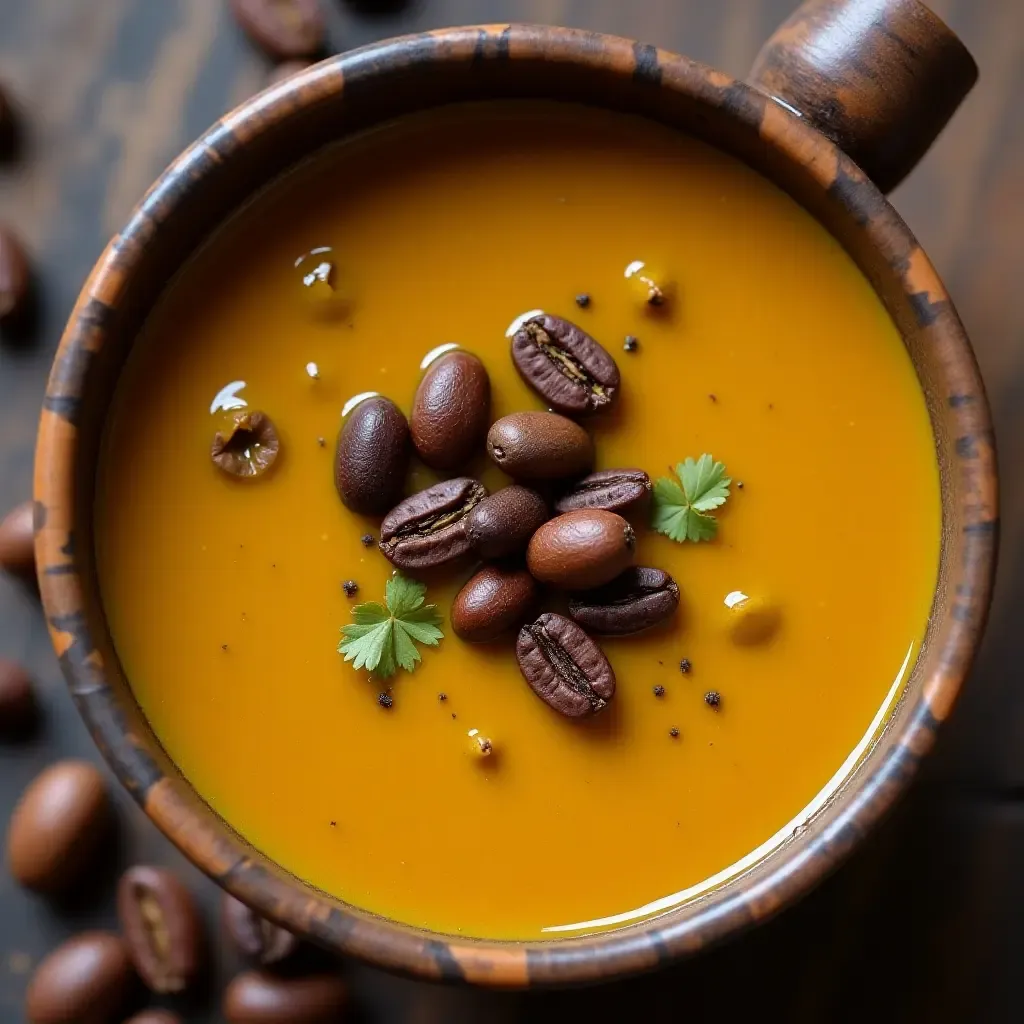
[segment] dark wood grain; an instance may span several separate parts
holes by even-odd
[[[1019,284],[1024,218],[1024,10],[1016,0],[937,0],[932,6],[966,42],[981,66],[980,83],[930,154],[892,198],[940,269],[971,335],[994,405],[1003,479],[1003,550],[996,602],[979,664],[921,782],[884,829],[812,897],[741,941],[659,976],[589,992],[541,997],[504,997],[428,988],[356,967],[351,971],[369,1020],[545,1020],[586,1014],[595,1020],[734,1019],[741,1010],[793,1020],[1010,1021],[1024,1014],[1018,980],[1024,921],[1020,865],[1024,851],[1024,695],[1019,684],[1024,642],[1019,622],[1024,590],[1024,293]],[[212,0],[97,0],[85,5],[56,0],[0,0],[0,74],[26,113],[22,162],[0,166],[0,216],[16,224],[36,256],[43,287],[38,339],[32,350],[0,349],[0,507],[14,504],[29,492],[35,423],[52,351],[82,280],[111,232],[169,159],[227,108],[260,86],[267,69]],[[424,0],[394,15],[370,19],[328,0],[332,44],[338,49],[404,31],[464,22],[521,19],[569,24],[640,37],[743,76],[761,43],[795,5],[785,0],[650,0],[629,4],[613,0]],[[9,808],[23,785],[44,764],[62,754],[97,756],[64,691],[33,596],[9,581],[0,580],[0,652],[26,660],[39,680],[46,718],[41,734],[26,747],[0,750],[0,801]],[[18,1020],[26,973],[48,948],[83,923],[113,925],[110,878],[73,911],[58,915],[22,894],[0,875],[0,1020]],[[119,856],[169,863],[209,899],[213,889],[119,796],[124,811]],[[196,1010],[189,1020],[216,1020]]]

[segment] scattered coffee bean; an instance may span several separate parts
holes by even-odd
[[[535,491],[520,485],[513,485],[504,488],[485,498],[470,512],[466,526],[470,541],[476,553],[482,558],[492,560],[515,554],[525,549],[532,534],[550,517],[549,509],[543,497]]]
[[[672,727],[669,731],[670,737],[674,739],[679,737],[680,733],[678,728]]]
[[[638,469],[614,469],[595,472],[578,481],[555,502],[556,511],[563,512],[584,508],[599,508],[623,514],[626,510],[633,510],[650,496],[652,489],[651,481],[647,473]]]
[[[490,381],[485,367],[478,357],[466,351],[456,350],[443,355],[430,364],[416,391],[410,417],[410,427],[413,443],[421,459],[429,466],[438,470],[454,470],[467,462],[477,453],[483,442],[490,416]]]
[[[99,771],[87,762],[68,760],[58,762],[45,769],[26,789],[11,815],[7,838],[7,860],[12,875],[23,886],[43,893],[56,893],[66,889],[90,866],[110,821],[110,805],[105,782]]]
[[[671,576],[659,569],[644,567],[630,567],[606,585],[575,596],[569,600],[569,612],[574,621],[588,629],[601,634],[612,635],[635,633],[663,622],[674,614],[679,604],[679,588]]]
[[[472,478],[461,477],[442,482],[417,493],[401,502],[386,515],[381,525],[379,548],[392,564],[401,569],[420,569],[438,566],[463,556],[471,549],[466,529],[467,518],[472,510],[488,493],[483,485]]]
[[[546,314],[538,314],[521,324],[512,337],[512,358],[521,377],[532,388],[556,411],[571,415],[582,415],[596,412],[610,405],[615,398],[620,384],[620,375],[615,361],[601,345],[570,321]]]
[[[517,480],[553,480],[578,476],[587,473],[593,465],[594,453],[592,439],[579,425],[565,417],[550,412],[529,411],[511,414],[496,421],[491,427],[487,437],[487,452],[496,465]]]
[[[10,659],[0,658],[0,736],[7,738],[17,738],[23,736],[30,730],[36,719],[37,709],[32,682],[26,670],[18,663]]]
[[[8,326],[17,324],[26,312],[30,301],[32,286],[32,277],[28,257],[25,249],[18,237],[10,227],[0,224],[0,326]]]
[[[599,647],[575,623],[555,613],[544,613],[533,623],[523,626],[518,635],[516,653],[521,672],[534,693],[555,710],[568,717],[586,717],[602,710],[615,694],[615,678],[613,670]]]
[[[353,580],[347,580],[343,582],[342,587],[346,596],[351,597],[355,596],[358,592],[359,588],[358,584]]]
[[[241,953],[265,966],[281,963],[292,955],[300,944],[298,938],[290,932],[266,919],[242,902],[226,894],[222,897],[221,912],[225,930]],[[332,821],[331,825],[336,827],[336,822]]]
[[[225,433],[218,431],[215,435],[211,448],[211,459],[226,474],[241,478],[254,478],[267,473],[275,462],[279,454],[280,444],[276,429],[270,418],[260,410],[237,410],[233,415],[230,429]]]
[[[34,532],[33,527],[34,505],[32,501],[26,501],[13,508],[0,523],[0,569],[24,578],[31,578],[35,571]]]
[[[689,659],[683,658],[679,663],[679,667],[682,674],[687,674],[691,671],[692,665]]]
[[[338,436],[335,465],[335,484],[344,504],[354,512],[369,515],[382,515],[401,498],[410,451],[409,427],[405,417],[393,402],[382,396],[373,396],[359,403],[346,417]]]
[[[204,945],[201,921],[192,894],[173,873],[163,868],[148,866],[136,866],[123,873],[117,891],[118,917],[132,963],[147,987],[159,994],[181,993],[191,986],[200,972]]]
[[[637,351],[639,347],[639,341],[634,335],[627,335],[624,340],[623,347],[626,352],[632,353]]]
[[[549,521],[539,528],[533,536],[527,549],[527,564],[532,575],[541,582],[571,590],[588,590],[608,583],[626,569],[633,560],[636,538],[633,528],[626,520],[614,513],[599,509],[583,509],[565,513]]]
[[[366,533],[360,538],[361,542],[364,547],[371,547],[375,544],[375,539],[372,534]]]
[[[591,299],[588,293],[580,293],[575,298],[576,305],[580,308],[586,308],[590,305]]]
[[[132,991],[134,977],[126,945],[117,935],[92,930],[73,937],[54,950],[39,964],[28,985],[25,1000],[25,1011],[30,1024],[111,1024],[125,1004]]]
[[[391,709],[393,705],[393,699],[391,695],[386,692],[380,692],[378,695],[378,704],[385,709]]]
[[[293,978],[283,978],[264,972],[249,971],[236,976],[229,984],[224,994],[222,1008],[224,1016],[230,1024],[335,1024],[343,1019],[349,1000],[348,987],[340,975],[324,974]]]
[[[653,692],[656,697],[660,698],[664,696],[665,692],[665,687],[661,685],[657,685],[653,687]]]
[[[530,616],[538,597],[538,589],[535,579],[524,569],[510,568],[488,565],[480,569],[461,589],[453,602],[450,616],[453,629],[460,638],[468,642],[489,642],[508,632]]]
[[[284,60],[315,56],[324,49],[326,38],[326,26],[318,0],[229,0],[232,13],[244,32],[274,60]]]
[[[125,1024],[184,1024],[183,1019],[177,1014],[171,1011],[164,1009],[151,1009],[145,1010],[129,1019]]]
[[[710,707],[716,710],[720,708],[722,700],[720,693],[717,691],[710,691],[704,694],[705,703]]]

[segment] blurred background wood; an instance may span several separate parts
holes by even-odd
[[[734,1019],[750,1012],[790,1021],[1018,1021],[1024,1018],[1019,972],[1024,950],[1024,633],[1019,624],[1024,598],[1024,242],[1024,6],[1020,0],[933,0],[931,6],[961,35],[982,68],[979,84],[925,161],[891,197],[939,267],[971,334],[995,409],[1003,484],[1002,556],[995,607],[978,666],[930,764],[900,808],[843,868],[805,901],[749,936],[662,974],[594,990],[528,996],[472,993],[428,987],[355,966],[351,971],[366,1021],[481,1021]],[[235,28],[221,0],[0,0],[0,77],[22,109],[25,129],[19,161],[0,165],[0,217],[19,228],[37,261],[42,292],[37,338],[31,345],[0,349],[0,512],[28,495],[36,417],[52,352],[78,289],[104,243],[166,163],[218,115],[262,87],[270,68]],[[744,76],[762,41],[796,4],[788,0],[421,0],[374,17],[334,0],[326,0],[333,48],[340,50],[393,34],[456,23],[521,20],[566,24],[637,37]],[[0,653],[26,661],[38,680],[46,717],[35,739],[20,748],[0,748],[0,818],[5,819],[21,788],[50,760],[72,754],[98,759],[63,687],[33,595],[0,579]],[[84,924],[113,924],[113,867],[103,883],[60,914],[23,894],[0,872],[0,1022],[19,1021],[26,976],[49,947]],[[215,892],[118,793],[123,810],[118,862],[145,860],[174,865],[206,900],[212,927]],[[197,1022],[219,1020],[212,995],[187,1016]],[[218,972],[225,977],[237,964],[221,950]]]

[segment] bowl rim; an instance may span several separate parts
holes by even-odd
[[[802,123],[796,114],[717,70],[647,44],[581,30],[518,24],[455,27],[385,40],[325,60],[255,96],[216,122],[163,173],[101,256],[76,302],[56,355],[41,416],[35,464],[36,549],[39,584],[51,638],[78,708],[109,765],[158,827],[209,877],[274,921],[346,954],[404,974],[503,987],[590,981],[658,967],[765,918],[807,891],[830,871],[905,788],[953,703],[979,643],[991,596],[997,538],[997,487],[989,407],[970,344],[940,279],[912,234],[876,187],[828,138]],[[851,799],[826,805],[802,842],[786,844],[771,853],[772,867],[749,886],[713,891],[682,908],[625,928],[568,939],[514,942],[469,939],[429,932],[350,908],[253,859],[253,850],[208,808],[187,797],[183,781],[163,772],[145,752],[150,741],[133,733],[112,689],[86,619],[89,568],[74,556],[75,507],[81,457],[78,424],[90,361],[104,343],[109,310],[122,299],[141,249],[189,191],[221,158],[218,144],[231,137],[240,150],[312,101],[344,93],[346,76],[369,67],[378,82],[411,62],[430,64],[511,59],[549,60],[600,70],[685,95],[756,131],[775,157],[799,166],[861,225],[870,244],[885,255],[932,342],[944,348],[945,414],[956,424],[958,484],[965,556],[953,572],[956,596],[946,610],[939,670],[928,678],[901,725],[897,740],[871,772],[856,775]],[[985,457],[960,452],[961,437],[983,444]]]

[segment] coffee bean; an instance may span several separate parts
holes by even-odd
[[[130,1018],[125,1024],[184,1024],[182,1018],[175,1013],[164,1009],[148,1009]]]
[[[26,501],[12,509],[0,523],[0,569],[25,578],[33,578],[35,571],[34,533],[33,528],[34,505],[32,501]]]
[[[55,763],[41,773],[23,793],[10,818],[7,839],[7,859],[11,873],[22,886],[45,893],[55,893],[67,889],[91,863],[110,822],[110,805],[105,782],[99,771],[87,762],[68,760]]]
[[[555,508],[559,513],[584,508],[598,508],[621,513],[640,503],[649,497],[652,487],[648,474],[638,469],[614,469],[595,472],[577,482],[556,501]]]
[[[222,898],[221,910],[222,920],[226,931],[240,952],[266,966],[282,962],[292,955],[299,946],[299,940],[295,935],[264,918],[241,901],[226,894]]]
[[[663,622],[674,614],[679,604],[679,588],[671,576],[659,569],[644,567],[631,567],[602,587],[575,596],[569,600],[569,611],[572,619],[589,630],[606,635],[634,633]]]
[[[35,721],[37,709],[32,683],[27,671],[18,663],[6,658],[0,658],[0,736],[7,738],[16,738],[22,736],[30,730]]]
[[[527,564],[532,575],[541,582],[572,590],[588,590],[605,584],[620,574],[632,563],[636,541],[634,530],[626,520],[614,513],[599,509],[583,509],[564,513],[541,526],[531,539],[527,552]]]
[[[339,975],[325,974],[294,978],[280,978],[265,972],[249,971],[236,976],[229,984],[224,994],[222,1007],[225,1018],[231,1024],[339,1024],[349,1003],[348,986]]]
[[[530,616],[538,596],[538,589],[535,579],[524,569],[489,565],[483,567],[465,584],[456,597],[451,607],[451,624],[457,635],[467,642],[489,642],[509,631]]]
[[[521,377],[532,388],[555,410],[570,415],[582,415],[596,412],[609,406],[616,397],[620,383],[619,371],[614,360],[605,349],[576,325],[562,318],[541,313],[527,320],[519,326],[512,337],[512,359]]]
[[[176,876],[166,869],[148,866],[135,866],[124,873],[118,885],[117,906],[119,921],[136,971],[152,991],[162,994],[183,992],[194,982],[200,972],[203,950],[202,924],[192,895]]]
[[[21,320],[29,305],[32,280],[30,266],[26,250],[12,229],[4,225],[0,225],[0,326],[10,326]]]
[[[245,33],[273,59],[282,60],[316,56],[324,49],[326,38],[326,26],[318,0],[230,0],[230,8],[236,20]]]
[[[347,415],[338,436],[335,464],[335,481],[338,492],[346,506],[356,513],[381,516],[398,501],[402,494],[409,457],[409,428],[405,417],[393,402],[382,396],[373,396],[362,401]]]
[[[471,549],[465,522],[470,512],[488,494],[483,485],[472,478],[461,477],[442,482],[417,493],[401,502],[386,515],[381,525],[379,548],[392,564],[401,569],[420,569],[434,567],[459,558]]]
[[[592,439],[579,425],[564,417],[550,412],[528,411],[508,415],[496,421],[491,427],[487,437],[487,451],[492,460],[509,475],[519,480],[550,480],[574,477],[586,473],[593,464],[594,453]]]
[[[615,694],[615,674],[600,648],[579,626],[562,616],[554,613],[544,613],[534,622],[523,627],[519,632],[516,650],[520,670],[533,691],[553,709],[569,717],[586,717],[603,709]]]
[[[511,485],[485,498],[472,510],[467,520],[467,532],[474,549],[479,556],[488,560],[501,558],[524,551],[534,531],[550,517],[547,503],[537,492],[520,485]]]
[[[28,985],[25,1000],[25,1011],[30,1024],[113,1024],[133,989],[133,973],[126,946],[118,936],[104,932],[94,931],[83,933],[70,939],[53,951],[39,964]]]
[[[216,466],[227,475],[247,479],[261,476],[269,471],[277,459],[280,451],[280,441],[275,427],[269,416],[260,410],[238,410],[233,414],[230,427],[225,431],[216,431],[211,447],[211,458]]]
[[[439,470],[452,470],[466,463],[482,448],[490,413],[490,380],[483,363],[473,354],[460,350],[447,353],[430,364],[416,392],[410,417],[411,436],[417,452],[426,465]]]

